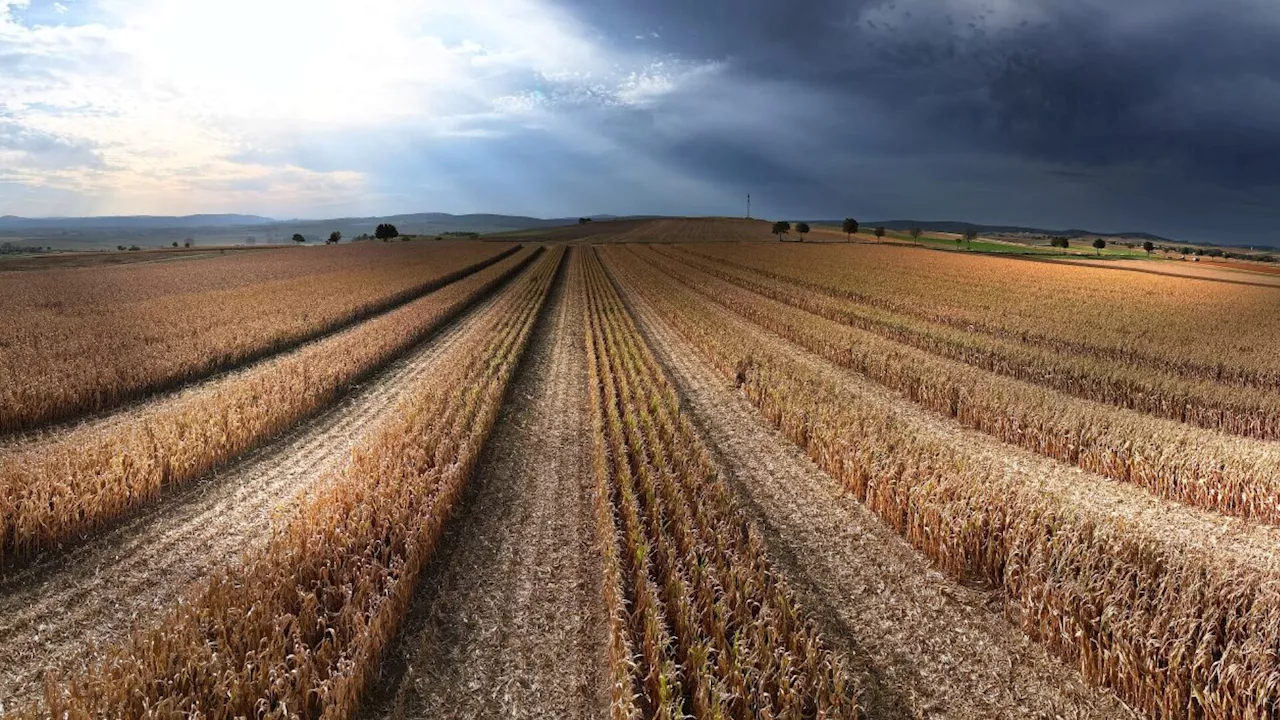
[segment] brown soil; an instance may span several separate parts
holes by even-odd
[[[31,700],[41,687],[41,677],[46,670],[74,671],[99,647],[154,622],[192,584],[220,566],[237,563],[245,550],[268,538],[273,519],[293,511],[328,470],[346,461],[351,447],[393,407],[404,384],[432,370],[435,360],[448,350],[494,301],[490,299],[353,391],[331,408],[231,467],[192,484],[147,508],[124,524],[62,554],[54,553],[0,579],[0,710]]]
[[[872,718],[1126,718],[1134,716],[1111,694],[1092,688],[1018,630],[1002,615],[1000,597],[991,592],[950,582],[895,533],[758,416],[751,405],[708,365],[636,293],[628,293],[631,306],[655,350],[672,373],[690,414],[703,431],[743,505],[763,531],[770,556],[806,607],[817,614],[825,641],[848,657],[864,678],[864,704]]]
[[[607,699],[601,672],[607,663],[605,619],[600,590],[601,562],[593,536],[593,489],[581,280],[575,263],[566,263],[568,277],[562,277],[537,328],[471,486],[422,582],[402,635],[386,664],[385,673],[362,714],[367,717],[494,718],[598,718],[606,715]]]

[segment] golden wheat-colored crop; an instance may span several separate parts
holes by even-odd
[[[322,485],[325,489],[275,532],[264,548],[246,557],[242,568],[219,571],[163,622],[108,651],[83,675],[63,684],[49,683],[44,706],[26,712],[61,717],[266,717],[339,718],[353,715],[408,607],[420,573],[430,558],[494,423],[507,386],[560,265],[562,250],[548,253],[504,294],[465,337],[439,361],[440,371],[416,381],[389,418],[355,449],[350,463]]]
[[[26,553],[61,543],[89,531],[154,498],[167,487],[187,482],[254,448],[332,402],[346,388],[386,364],[512,276],[541,251],[526,249],[422,298],[342,332],[155,404],[123,421],[113,417],[48,439],[13,447],[0,454],[0,565]]]
[[[728,490],[687,418],[680,413],[677,397],[592,251],[581,256],[587,296],[587,341],[595,434],[600,524],[606,551],[605,594],[612,620],[613,717],[617,720],[636,718],[858,717],[855,688],[839,660],[824,648],[812,623],[765,561],[762,542],[738,514]]]
[[[968,331],[878,307],[860,304],[832,293],[797,287],[795,283],[721,263],[711,262],[690,253],[670,253],[672,257],[720,279],[801,309],[938,355],[1021,380],[1041,384],[1072,395],[1223,432],[1265,439],[1280,438],[1280,393],[1253,386],[1226,385],[1207,378],[1188,378],[1155,366],[1134,365],[1095,355],[1079,355]]]
[[[7,310],[0,337],[0,433],[23,430],[108,409],[153,392],[165,390],[286,349],[394,307],[499,260],[513,246],[476,243],[366,244],[326,248],[273,250],[211,258],[102,267],[0,273],[0,306]]]
[[[1117,480],[1136,484],[1174,500],[1241,517],[1280,524],[1280,444],[1229,436],[1086,400],[974,368],[783,304],[658,256],[651,250],[635,251],[671,277],[750,320],[838,364],[853,369],[931,409],[1007,442]]]
[[[762,273],[820,292],[831,293],[898,313],[1055,351],[1091,357],[1196,379],[1280,390],[1280,316],[1275,311],[1280,290],[1190,279],[997,257],[933,252],[915,248],[861,245],[704,245],[684,251]]]
[[[610,250],[605,258],[630,292],[640,296],[746,394],[765,416],[854,494],[943,569],[957,578],[979,578],[1000,590],[1011,613],[1026,631],[1076,665],[1087,679],[1114,689],[1128,704],[1156,718],[1271,718],[1280,710],[1280,622],[1280,572],[1275,561],[1276,531],[1154,500],[1137,490],[1079,473],[1063,473],[1051,463],[1004,456],[1006,448],[992,441],[961,440],[943,422],[915,417],[901,398],[868,389],[837,369],[822,370],[820,361],[800,357],[790,348],[627,252]]]

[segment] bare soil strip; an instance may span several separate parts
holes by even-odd
[[[867,712],[873,718],[1130,718],[1134,715],[1109,693],[1094,689],[1015,628],[1001,613],[998,594],[950,582],[902,539],[758,416],[754,408],[695,353],[645,301],[622,285],[635,317],[676,383],[694,421],[702,431],[745,508],[763,530],[770,556],[804,604],[817,613],[825,641],[846,655],[863,676]]]
[[[229,468],[190,485],[145,509],[126,523],[61,554],[54,552],[17,572],[0,577],[0,712],[31,700],[40,692],[44,670],[73,671],[89,658],[93,646],[102,646],[152,622],[185,593],[187,587],[219,566],[237,563],[245,550],[268,537],[273,518],[291,513],[326,469],[347,461],[351,447],[393,407],[404,384],[433,370],[434,363],[474,324],[500,293],[494,293],[436,335],[349,393],[336,405]]]
[[[421,584],[405,630],[384,667],[384,676],[362,714],[367,717],[492,718],[604,718],[608,700],[601,680],[606,661],[605,617],[599,590],[601,562],[594,540],[591,458],[581,280],[577,263],[569,262],[549,301],[468,492]]]

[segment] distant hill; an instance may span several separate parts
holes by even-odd
[[[92,249],[113,248],[118,245],[137,245],[141,247],[161,247],[190,240],[197,245],[220,245],[288,243],[295,233],[300,233],[311,242],[321,241],[337,230],[348,240],[364,233],[372,234],[379,223],[393,223],[402,234],[439,235],[449,232],[471,232],[487,234],[575,224],[579,218],[539,218],[490,214],[415,213],[394,215],[324,219],[301,219],[279,220],[260,216],[232,214],[219,215],[44,218],[0,217],[0,239],[27,245],[46,246],[62,249]]]

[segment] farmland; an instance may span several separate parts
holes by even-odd
[[[872,242],[779,243],[760,221],[667,218],[590,223],[509,234],[498,242],[415,242],[188,256],[150,263],[20,270],[0,290],[15,309],[0,346],[5,379],[0,448],[0,712],[18,717],[589,718],[1268,718],[1280,714],[1280,287],[1157,271],[1171,262],[1131,260],[1137,271]]]

